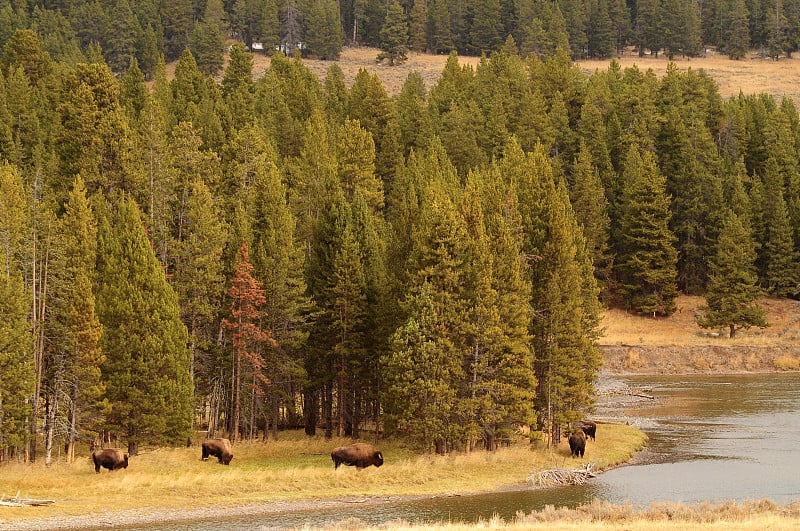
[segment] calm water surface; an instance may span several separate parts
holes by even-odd
[[[649,435],[648,447],[631,465],[606,472],[584,486],[539,490],[525,490],[478,495],[381,504],[376,506],[355,506],[351,509],[319,510],[250,517],[244,519],[178,524],[132,529],[168,531],[253,530],[280,529],[327,525],[350,518],[376,525],[398,519],[413,522],[457,521],[472,522],[498,515],[508,521],[518,512],[531,512],[551,505],[572,507],[598,499],[611,502],[646,506],[655,501],[670,500],[690,503],[705,500],[736,500],[768,498],[780,504],[800,499],[800,374],[771,375],[627,377],[617,379],[619,384],[646,388],[655,399],[609,399],[598,413],[598,418],[633,422]],[[602,438],[602,424],[597,435]]]

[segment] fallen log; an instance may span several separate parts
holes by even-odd
[[[55,503],[55,500],[24,498],[19,498],[19,491],[15,497],[6,498],[4,493],[0,500],[0,506],[16,507],[31,506],[41,506]]]
[[[583,485],[591,478],[597,477],[592,470],[593,464],[588,462],[583,469],[567,470],[569,469],[552,469],[542,471],[529,475],[527,480],[536,486],[545,487],[578,485]]]

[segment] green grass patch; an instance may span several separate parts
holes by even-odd
[[[358,471],[351,467],[334,468],[329,454],[332,448],[352,441],[344,439],[327,440],[321,437],[307,437],[301,432],[282,432],[277,440],[253,443],[239,443],[233,448],[234,458],[230,466],[219,465],[214,458],[201,462],[199,447],[143,449],[141,455],[131,458],[128,469],[96,474],[88,454],[80,457],[73,463],[58,462],[53,465],[9,463],[0,466],[0,495],[57,500],[55,504],[39,507],[0,508],[0,521],[9,522],[19,518],[90,514],[110,510],[153,507],[179,508],[232,505],[273,500],[321,499],[354,496],[419,495],[484,492],[505,486],[524,484],[529,474],[551,468],[578,468],[591,461],[597,471],[624,462],[645,445],[646,435],[632,427],[612,424],[599,424],[597,441],[589,441],[584,459],[571,458],[566,440],[553,450],[521,442],[494,452],[457,453],[445,456],[420,455],[402,441],[386,440],[377,445],[386,457],[385,466]]]

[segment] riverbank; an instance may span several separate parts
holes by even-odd
[[[360,472],[350,467],[334,468],[329,455],[330,449],[348,441],[306,437],[300,432],[282,432],[279,441],[236,445],[231,466],[201,461],[199,448],[154,449],[132,458],[127,469],[97,474],[86,456],[71,464],[57,463],[49,469],[38,463],[32,465],[9,463],[0,468],[0,496],[56,500],[53,504],[36,507],[0,507],[0,530],[98,529],[176,521],[210,520],[293,511],[332,509],[357,506],[364,508],[395,501],[477,494],[511,488],[531,488],[526,477],[537,471],[555,468],[578,468],[591,461],[596,471],[603,471],[626,462],[645,445],[646,435],[634,427],[618,424],[604,424],[598,427],[597,439],[588,443],[585,459],[571,459],[566,440],[553,450],[529,444],[523,439],[509,447],[490,453],[481,451],[443,456],[421,455],[398,441],[383,441],[380,446],[387,461],[381,468],[370,467]]]

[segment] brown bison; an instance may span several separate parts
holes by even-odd
[[[218,457],[218,462],[225,465],[229,465],[233,457],[229,440],[225,438],[217,438],[204,441],[201,446],[202,448],[202,460],[207,460],[210,456]]]
[[[96,473],[100,473],[101,467],[112,471],[128,467],[128,454],[124,454],[121,449],[105,449],[92,452],[92,458],[95,468]]]
[[[346,446],[337,447],[330,453],[336,469],[342,464],[350,466],[356,466],[357,470],[363,469],[372,465],[379,467],[385,462],[382,453],[369,444],[363,443],[357,443]]]
[[[589,421],[583,420],[579,426],[589,439],[595,440],[596,430],[596,423]]]
[[[568,440],[571,452],[572,457],[584,457],[585,448],[587,437],[583,430],[579,429],[574,431],[570,436]]]

